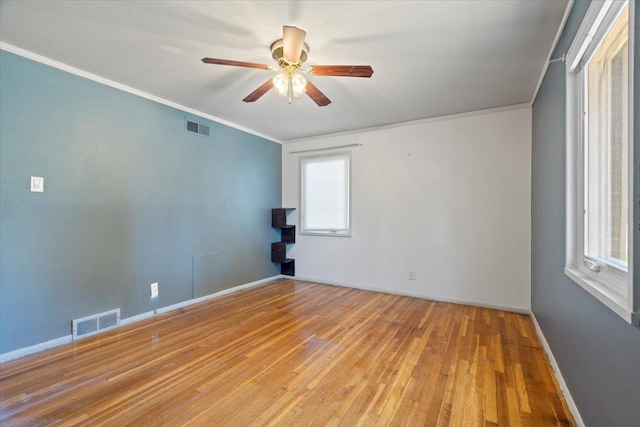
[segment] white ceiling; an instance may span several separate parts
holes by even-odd
[[[0,6],[0,40],[10,44],[237,124],[283,141],[311,136],[530,102],[542,69],[562,20],[568,0],[382,1],[39,1],[3,1]],[[282,25],[294,25],[306,30],[310,54],[306,65],[371,65],[375,71],[371,79],[311,76],[314,84],[334,102],[320,109],[306,96],[290,105],[273,91],[252,104],[241,102],[244,97],[277,72],[204,64],[199,61],[204,56],[276,65],[270,57],[269,44],[281,37]],[[164,45],[184,50],[181,55],[159,49]]]

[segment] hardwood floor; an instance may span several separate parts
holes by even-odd
[[[242,426],[247,425],[310,426],[323,425],[532,426],[575,425],[561,398],[531,321],[527,315],[400,296],[288,280],[284,280],[235,293],[0,365],[0,425],[167,425]]]

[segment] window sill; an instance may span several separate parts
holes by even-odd
[[[626,301],[617,294],[600,283],[590,278],[575,268],[565,267],[565,274],[602,303],[622,318],[628,323],[638,325],[638,314],[628,310],[626,307]]]
[[[348,237],[348,238],[352,237],[351,233],[349,232],[330,232],[310,231],[300,231],[300,235],[319,236],[340,237]]]

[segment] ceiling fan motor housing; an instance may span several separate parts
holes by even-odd
[[[271,44],[270,49],[271,50],[273,59],[278,62],[278,64],[282,69],[288,65],[293,65],[298,67],[302,65],[308,58],[309,46],[305,43],[303,44],[302,51],[300,56],[300,60],[294,63],[291,63],[284,58],[283,53],[283,39],[279,39]]]

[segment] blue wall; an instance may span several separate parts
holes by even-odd
[[[532,308],[555,357],[586,426],[621,427],[640,426],[640,330],[628,324],[564,275],[565,247],[565,65],[557,62],[550,65],[533,107],[532,200]],[[576,1],[554,56],[559,58],[569,47],[589,5],[586,1]],[[636,87],[634,100],[635,152],[636,165],[640,165],[639,146],[640,131],[638,124],[640,74],[638,60],[640,43],[636,43],[635,74]],[[640,235],[638,231],[638,184],[633,202],[636,207],[634,231],[635,246],[634,259],[637,284]],[[638,41],[638,19],[634,30]]]
[[[270,262],[270,242],[278,239],[270,227],[270,209],[281,205],[281,145],[2,51],[0,66],[0,354],[70,334],[70,320],[119,307],[123,318],[278,274],[277,266]],[[211,126],[211,138],[189,134],[184,131],[185,117]],[[45,177],[44,193],[29,192],[30,175]],[[150,299],[149,284],[159,282],[160,298]]]

